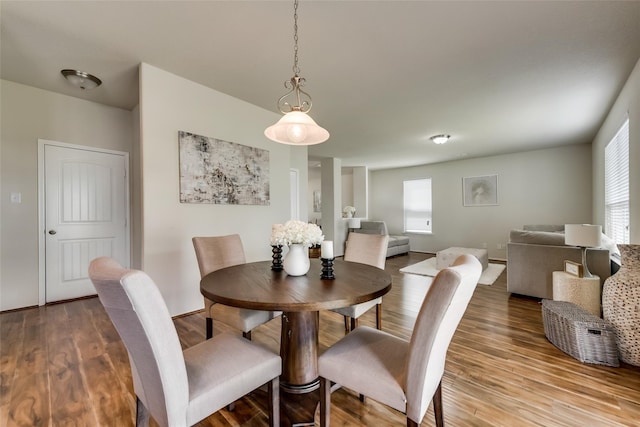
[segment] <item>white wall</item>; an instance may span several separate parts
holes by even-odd
[[[369,175],[367,167],[353,167],[353,183],[352,187],[353,197],[353,205],[356,209],[355,217],[366,218],[368,214],[368,181]]]
[[[341,168],[341,194],[342,192],[341,201],[341,205],[337,207],[339,207],[339,211],[341,212],[345,206],[354,206],[354,177],[352,168]]]
[[[342,173],[341,160],[337,158],[324,158],[321,162],[321,169],[322,213],[323,225],[322,230],[326,241],[332,241],[334,249],[334,256],[338,257],[344,255],[344,243],[347,237],[346,220],[342,219],[342,209],[341,204],[343,200],[342,191]]]
[[[138,105],[132,111],[134,126],[134,134],[130,156],[130,162],[132,166],[130,169],[130,181],[131,186],[130,190],[131,198],[130,214],[131,222],[131,234],[132,238],[131,245],[131,268],[137,269],[141,269],[142,263],[142,207],[141,168],[140,145],[140,111]]]
[[[306,146],[300,146],[298,147],[290,146],[290,161],[291,169],[295,169],[298,173],[298,198],[299,220],[306,221],[310,221],[309,214],[313,210],[309,208],[309,202],[310,196],[307,190],[307,182],[309,181],[308,160],[308,150]]]
[[[593,143],[593,186],[594,190],[593,207],[595,222],[599,224],[604,224],[605,213],[604,208],[604,152],[606,146],[616,134],[628,114],[629,118],[629,139],[630,147],[629,160],[630,178],[629,176],[630,192],[630,243],[640,244],[640,60],[639,60],[596,136]]]
[[[38,214],[37,193],[38,139],[43,139],[127,152],[131,151],[134,124],[131,112],[3,80],[0,83],[1,106],[0,115],[2,122],[0,135],[1,145],[1,218],[0,237],[1,244],[0,311],[38,304]],[[22,196],[22,204],[9,203],[11,192],[19,192]]]
[[[591,223],[591,144],[572,146],[457,161],[406,168],[371,171],[370,192],[370,219],[385,220],[391,234],[401,234],[403,230],[403,179],[431,178],[433,194],[433,235],[410,235],[412,251],[434,252],[452,246],[481,247],[486,243],[490,258],[506,260],[506,249],[498,249],[497,244],[506,244],[511,228],[520,228],[525,224]],[[498,174],[498,206],[464,207],[462,200],[462,177]]]
[[[199,290],[200,276],[191,240],[193,236],[221,235],[237,233],[241,236],[248,261],[271,260],[270,236],[272,224],[287,221],[290,215],[289,172],[291,167],[300,170],[301,213],[306,215],[306,197],[307,161],[306,148],[287,146],[269,141],[263,134],[264,129],[280,118],[278,114],[262,109],[146,64],[141,64],[140,112],[143,204],[142,210],[143,226],[143,268],[157,283],[173,315],[201,309],[204,303]],[[179,179],[178,134],[181,130],[268,150],[270,158],[270,206],[196,204],[179,203]]]

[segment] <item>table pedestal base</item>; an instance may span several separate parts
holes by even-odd
[[[280,394],[280,427],[288,427],[315,426],[314,417],[320,401],[320,393],[318,389],[306,394],[295,394],[289,393],[281,389]],[[265,414],[268,413],[268,403],[269,399],[266,386],[252,392],[256,403]]]
[[[299,385],[294,385],[286,383],[281,383],[280,386],[281,391],[292,394],[304,394],[312,392],[319,389],[320,384],[319,379],[315,379],[317,380],[311,382],[307,384]]]
[[[283,367],[280,379],[281,388],[294,393],[306,393],[318,387],[318,364],[317,360],[318,338],[319,312],[315,311],[308,312],[285,312],[282,316],[281,339],[280,355],[282,359]]]
[[[280,353],[283,365],[282,374],[280,378],[281,398],[281,418],[284,425],[297,426],[314,425],[314,418],[315,410],[319,401],[319,386],[317,356],[318,342],[319,312],[314,311],[306,312],[285,312],[282,316],[281,339],[281,348]]]

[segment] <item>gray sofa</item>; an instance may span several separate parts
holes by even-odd
[[[389,235],[389,240],[386,257],[389,257],[401,254],[408,253],[410,249],[410,244],[409,237],[400,235]],[[353,229],[353,232],[365,234],[373,234],[388,235],[387,227],[385,221],[361,221],[361,227],[358,229]]]
[[[581,263],[582,259],[581,248],[564,245],[564,225],[534,226],[526,226],[522,229],[511,230],[509,241],[507,245],[507,291],[511,293],[540,298],[553,299],[553,288],[552,275],[553,271],[564,271],[564,260]],[[600,277],[601,284],[611,275],[610,252],[611,245],[610,240],[604,236],[603,241],[606,247],[589,249],[587,253],[587,263],[591,273]],[[612,249],[616,252],[615,243]]]

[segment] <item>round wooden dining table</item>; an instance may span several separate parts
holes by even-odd
[[[306,393],[318,388],[317,352],[318,346],[319,311],[349,306],[378,298],[390,291],[392,285],[390,274],[373,266],[336,259],[333,264],[335,280],[321,279],[321,261],[317,259],[310,259],[311,267],[305,276],[290,276],[284,271],[272,271],[270,261],[248,263],[225,268],[209,273],[200,282],[201,293],[211,301],[240,308],[283,312],[281,332],[280,354],[283,361],[283,370],[280,381],[282,390],[291,393]]]

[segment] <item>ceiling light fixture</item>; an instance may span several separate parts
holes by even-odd
[[[443,144],[449,141],[450,135],[444,134],[439,134],[441,135],[437,135],[430,137],[430,140],[437,144]]]
[[[277,123],[267,128],[264,133],[267,138],[280,143],[292,145],[310,145],[322,143],[329,138],[329,132],[315,123],[313,119],[307,114],[312,106],[311,96],[300,88],[304,85],[305,79],[299,76],[300,70],[298,63],[298,29],[297,18],[298,0],[294,0],[294,63],[293,68],[294,76],[284,84],[289,91],[278,100],[277,105],[281,113],[286,114]],[[285,99],[291,95],[293,99],[291,103]]]
[[[102,81],[94,75],[84,72],[76,70],[70,69],[62,69],[61,73],[71,84],[84,90],[88,89],[92,89],[101,85]]]

